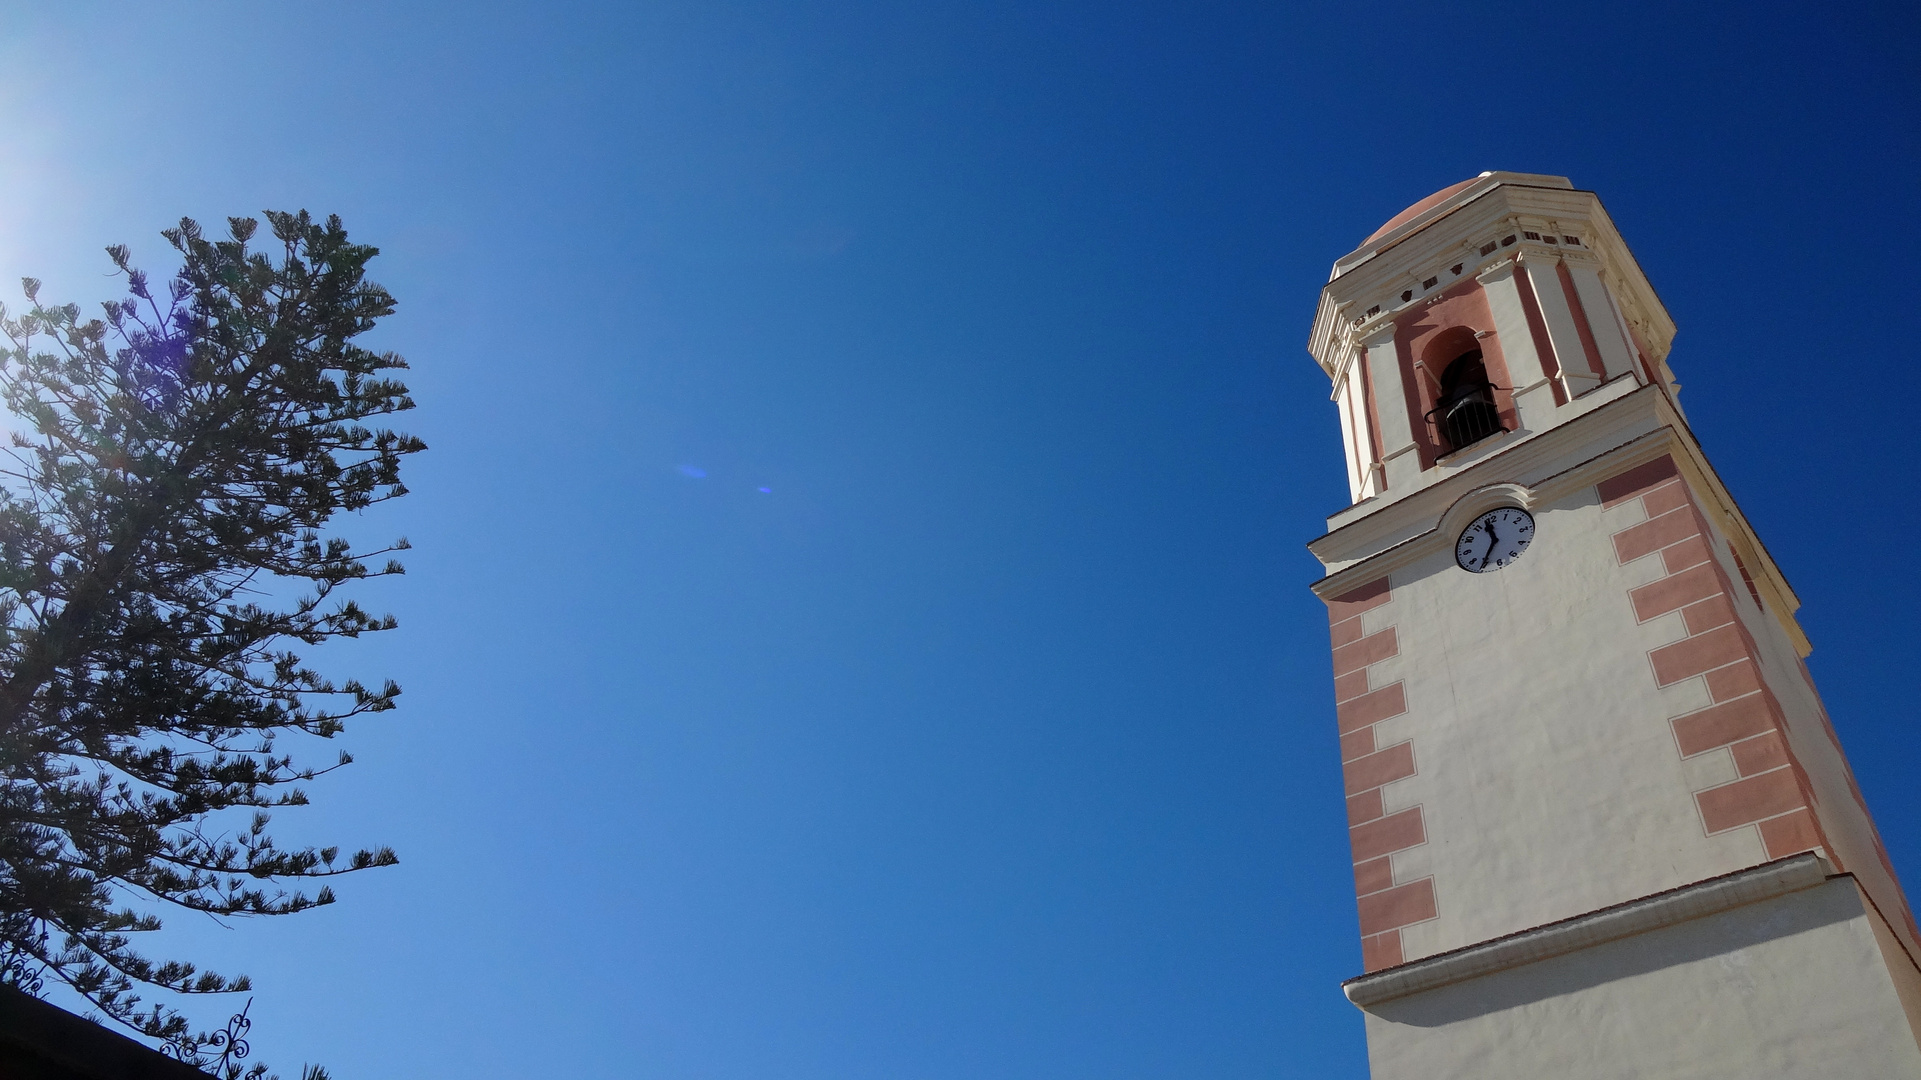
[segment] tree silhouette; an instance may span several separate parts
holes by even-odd
[[[285,736],[332,738],[350,717],[392,709],[398,686],[331,681],[307,665],[302,648],[394,627],[339,593],[347,583],[403,572],[388,556],[406,543],[366,552],[322,531],[332,517],[404,495],[399,465],[424,444],[368,422],[413,407],[405,386],[387,375],[405,361],[352,343],[394,309],[392,296],[364,276],[376,248],[350,243],[337,217],[318,224],[306,213],[266,213],[275,244],[253,251],[254,218],[231,218],[228,239],[209,240],[191,219],[164,233],[184,263],[160,298],[121,246],[107,249],[131,293],[84,323],[77,305],[47,306],[26,278],[27,311],[15,317],[0,305],[0,396],[22,422],[0,460],[0,980],[29,987],[44,976],[69,985],[105,1015],[195,1060],[221,1033],[194,1032],[177,1009],[139,997],[144,986],[193,995],[245,990],[249,982],[142,955],[133,938],[161,927],[154,908],[178,907],[219,916],[288,914],[333,901],[326,877],[396,862],[392,850],[286,849],[267,833],[269,809],[306,803],[301,784],[351,759],[316,767],[279,748]]]

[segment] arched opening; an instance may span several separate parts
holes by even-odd
[[[1477,347],[1462,353],[1453,359],[1441,373],[1437,405],[1427,416],[1445,441],[1449,452],[1457,451],[1503,430],[1492,385],[1489,381],[1481,350]]]

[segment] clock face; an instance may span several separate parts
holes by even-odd
[[[1488,572],[1505,566],[1517,559],[1530,543],[1534,533],[1535,521],[1525,510],[1509,507],[1490,511],[1480,516],[1461,533],[1456,545],[1456,561],[1463,569],[1476,573]]]

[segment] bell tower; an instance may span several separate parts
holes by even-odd
[[[1444,189],[1404,210],[1337,263],[1321,296],[1308,348],[1333,382],[1353,500],[1309,546],[1327,572],[1313,587],[1330,609],[1337,713],[1365,970],[1343,988],[1364,1014],[1374,1078],[1921,1077],[1921,935],[1803,661],[1811,647],[1794,618],[1798,600],[1690,433],[1667,357],[1675,327],[1598,199],[1561,177],[1493,171]]]

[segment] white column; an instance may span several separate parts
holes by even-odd
[[[1411,427],[1409,401],[1394,340],[1395,326],[1387,322],[1365,340],[1367,370],[1375,417],[1379,424],[1382,449],[1383,487],[1390,491],[1405,491],[1412,487],[1419,473],[1419,460]]]
[[[1354,412],[1353,380],[1345,370],[1337,379],[1332,397],[1337,406],[1347,461],[1351,501],[1358,503],[1363,498],[1362,490],[1371,448],[1365,447],[1357,436]]]
[[[1352,500],[1358,502],[1378,494],[1382,489],[1381,467],[1375,459],[1373,429],[1364,388],[1362,366],[1365,362],[1363,350],[1350,346],[1346,362],[1338,374],[1334,395],[1340,414],[1343,435],[1346,442]]]
[[[1493,320],[1495,333],[1508,369],[1521,429],[1539,431],[1550,425],[1555,403],[1545,364],[1535,345],[1515,278],[1517,264],[1512,259],[1501,262],[1477,275],[1477,279],[1483,286]]]
[[[1609,380],[1633,371],[1632,350],[1623,335],[1608,291],[1595,266],[1590,261],[1569,259],[1566,263],[1575,291],[1598,349]]]
[[[1567,397],[1572,400],[1599,384],[1599,378],[1592,371],[1556,269],[1559,262],[1557,258],[1528,253],[1521,260],[1542,315]]]
[[[1664,380],[1676,394],[1679,389],[1665,363],[1657,361],[1642,352],[1618,296],[1610,285],[1607,290],[1610,308],[1616,326],[1628,348],[1631,360],[1641,361],[1633,367],[1638,379]],[[1603,276],[1603,283],[1607,284],[1608,278]]]

